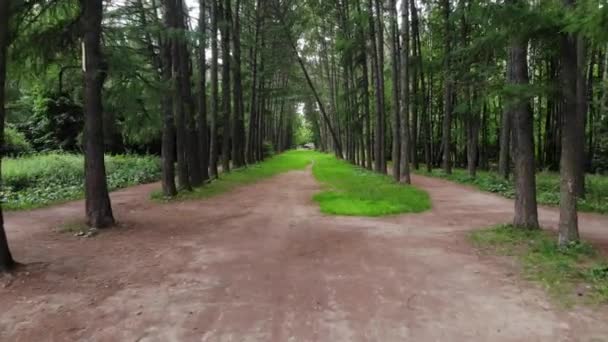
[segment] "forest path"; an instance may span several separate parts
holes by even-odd
[[[53,229],[82,215],[83,201],[27,212],[7,213],[7,230],[16,258],[28,265],[15,277],[0,279],[0,341],[405,341],[600,341],[608,337],[607,310],[583,308],[566,310],[555,307],[541,290],[520,279],[504,260],[478,256],[466,240],[466,231],[511,220],[512,201],[443,180],[414,176],[414,183],[430,192],[434,208],[426,213],[377,218],[323,216],[310,198],[320,187],[308,171],[293,171],[207,200],[160,204],[148,201],[149,194],[158,184],[139,186],[112,193],[113,203],[122,226],[85,240]],[[607,237],[608,216],[582,215],[583,234],[600,240]],[[553,226],[558,218],[554,209],[541,209],[542,223]]]

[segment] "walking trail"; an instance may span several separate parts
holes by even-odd
[[[553,304],[542,290],[518,277],[516,267],[507,260],[477,254],[466,240],[466,231],[509,221],[512,217],[512,201],[443,180],[414,176],[414,184],[430,192],[434,208],[426,213],[379,218],[338,217],[322,215],[310,198],[320,187],[309,171],[293,171],[207,200],[160,204],[148,201],[149,194],[158,184],[138,186],[111,194],[119,227],[90,238],[80,238],[56,230],[82,216],[83,201],[27,212],[13,212],[6,215],[8,234],[16,259],[27,265],[16,276],[0,278],[0,341],[397,341],[608,341],[608,311],[604,308],[561,308]],[[608,216],[585,214],[581,218],[582,236],[608,247]],[[540,209],[543,226],[555,227],[559,215],[554,209]]]

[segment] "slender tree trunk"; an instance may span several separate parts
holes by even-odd
[[[210,122],[210,155],[209,159],[210,171],[210,175],[213,179],[218,177],[218,152],[217,121],[219,106],[218,63],[218,42],[217,38],[219,10],[218,5],[218,0],[212,0],[211,31],[211,49],[212,53],[211,68],[211,94],[210,107],[211,111]]]
[[[6,73],[7,55],[9,40],[9,20],[11,15],[10,11],[11,5],[11,0],[2,0],[0,3],[0,146],[4,146],[4,131],[6,114],[5,111],[5,95]],[[10,251],[4,226],[4,220],[1,205],[0,208],[0,273],[7,272],[14,268],[15,262]],[[4,153],[3,148],[0,152],[0,181],[1,179],[1,161]]]
[[[230,71],[231,66],[230,45],[231,8],[230,4],[231,0],[225,0],[221,10],[224,14],[222,24],[220,28],[222,40],[222,102],[223,122],[222,145],[222,172],[230,172],[231,148],[231,126],[232,122],[231,118],[232,112],[231,100]]]
[[[445,39],[444,44],[445,53],[444,62],[444,70],[445,74],[444,87],[444,113],[442,131],[443,129],[442,140],[443,155],[442,162],[442,167],[445,173],[450,174],[452,170],[451,153],[451,140],[452,118],[452,101],[453,91],[450,56],[451,52],[451,45],[450,4],[450,0],[442,0],[443,6],[444,30]]]
[[[99,228],[109,227],[114,224],[114,220],[108,191],[104,158],[104,145],[102,116],[103,112],[102,101],[102,88],[106,76],[107,68],[102,58],[101,47],[101,24],[103,12],[102,0],[81,0],[82,10],[82,19],[84,59],[84,101],[85,123],[84,132],[85,158],[85,201],[87,224],[92,227]]]
[[[516,98],[506,105],[512,116],[513,128],[513,158],[515,178],[515,213],[513,222],[514,226],[523,228],[534,229],[539,227],[538,219],[536,195],[534,143],[533,115],[529,99]],[[519,86],[529,85],[527,62],[527,40],[516,38],[511,41],[508,64],[509,74],[508,84]]]
[[[586,68],[587,64],[586,51],[586,42],[582,34],[578,34],[576,44],[577,63],[576,86],[576,119],[575,123],[577,128],[577,134],[576,138],[578,143],[573,146],[576,150],[575,155],[577,159],[575,166],[575,170],[576,176],[574,182],[575,191],[577,196],[581,198],[585,198],[585,166],[586,162],[585,143],[585,137],[584,139],[587,112],[588,106],[587,95],[588,97],[587,89]]]
[[[258,100],[258,96],[257,92],[259,83],[257,71],[258,65],[257,66],[258,47],[261,25],[261,0],[257,0],[255,12],[255,24],[254,43],[250,50],[251,52],[250,56],[252,72],[250,108],[249,119],[249,133],[247,147],[246,149],[247,163],[251,164],[257,162],[256,153],[257,118]]]
[[[244,111],[241,64],[241,48],[240,35],[241,31],[240,16],[241,1],[237,0],[235,10],[232,42],[234,63],[233,62],[234,92],[234,117],[232,137],[233,142],[232,151],[233,162],[235,169],[245,165],[244,147],[245,143]]]
[[[383,77],[383,63],[381,62],[380,53],[383,49],[383,38],[378,39],[377,36],[380,36],[380,32],[377,32],[379,25],[376,27],[377,23],[381,19],[375,20],[373,14],[374,12],[372,0],[368,0],[369,29],[372,60],[372,65],[375,83],[376,110],[376,114],[374,148],[374,170],[377,172],[386,173],[385,162],[385,156],[384,143],[385,139],[384,132],[384,127],[385,123],[384,116],[384,100]],[[378,1],[376,0],[376,16],[381,16],[380,7]]]
[[[401,125],[400,130],[401,140],[400,175],[399,182],[411,184],[410,169],[410,156],[411,150],[410,143],[409,106],[410,102],[409,85],[409,52],[410,48],[409,19],[409,5],[408,0],[401,0],[402,8],[401,7],[402,25],[402,42],[403,46],[401,56],[401,79],[400,83],[401,89]]]
[[[200,169],[201,164],[200,160],[199,143],[197,129],[197,119],[195,113],[195,109],[194,100],[192,94],[190,59],[190,53],[186,38],[187,24],[186,26],[187,16],[183,7],[183,0],[176,0],[176,15],[177,23],[180,34],[180,39],[176,41],[178,74],[178,87],[180,96],[179,99],[182,104],[183,115],[183,119],[185,127],[185,132],[183,150],[183,155],[186,167],[190,187],[184,184],[184,189],[190,190],[191,186],[199,186],[203,183],[202,173]]]
[[[175,142],[176,137],[173,110],[173,104],[172,91],[165,91],[162,96],[161,104],[163,119],[162,144],[162,185],[164,197],[174,197],[177,193],[175,178],[176,147]],[[172,44],[170,39],[164,39],[161,44],[162,72],[162,80],[165,85],[175,86],[172,82]],[[169,5],[167,0],[163,0],[163,4],[165,8],[164,24],[167,29],[173,27],[173,19],[167,10]]]
[[[582,134],[580,130],[580,120],[577,108],[577,59],[576,38],[571,34],[561,34],[561,64],[562,87],[564,103],[564,111],[562,125],[560,173],[561,178],[560,187],[560,208],[559,231],[559,241],[560,247],[579,240],[577,208],[577,197],[576,181],[578,174],[578,168],[577,164],[580,160],[577,155],[580,151],[580,145],[584,143],[584,125]],[[565,6],[573,11],[574,0],[564,0]]]
[[[199,67],[199,98],[198,132],[200,155],[200,161],[201,177],[203,181],[209,180],[209,136],[207,118],[207,95],[206,78],[207,70],[206,55],[207,33],[207,9],[206,0],[199,0],[199,33],[200,37],[198,61]]]
[[[393,106],[392,107],[393,112],[392,125],[393,132],[392,153],[392,160],[393,164],[392,171],[393,177],[396,181],[400,181],[401,173],[401,150],[402,146],[401,125],[407,123],[402,123],[400,116],[401,115],[400,102],[407,103],[406,97],[400,100],[399,91],[403,84],[400,84],[400,69],[405,69],[403,76],[407,78],[407,56],[400,68],[399,34],[397,20],[397,0],[391,0],[390,7],[391,46],[392,81],[393,82],[392,97]],[[404,84],[407,88],[407,83]]]

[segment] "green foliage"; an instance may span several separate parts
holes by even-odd
[[[230,191],[239,186],[250,184],[263,179],[269,178],[278,174],[293,170],[300,170],[305,168],[320,154],[316,152],[306,151],[289,151],[284,153],[276,155],[263,162],[238,169],[233,170],[229,173],[220,175],[219,179],[214,180],[210,183],[195,189],[191,192],[180,192],[176,200],[189,199],[205,198]],[[163,195],[161,191],[157,191],[152,194],[152,199],[163,199]]]
[[[578,299],[582,299],[586,302],[595,303],[608,303],[608,261],[589,244],[582,242],[574,243],[565,248],[560,248],[554,235],[542,230],[528,230],[515,228],[509,225],[502,225],[493,228],[471,232],[470,238],[474,245],[486,252],[517,257],[522,267],[523,274],[527,279],[539,284],[548,291],[551,296],[564,304],[572,304]]]
[[[493,172],[478,171],[476,178],[470,177],[466,170],[458,169],[454,169],[451,175],[447,175],[442,170],[436,169],[430,173],[423,171],[419,171],[420,174],[442,178],[462,184],[472,185],[481,190],[495,193],[508,198],[514,198],[514,183],[510,180],[506,180],[497,174]],[[589,212],[608,213],[608,177],[599,175],[586,175],[586,186],[587,192],[584,199],[579,199],[578,210]],[[559,205],[560,187],[560,179],[559,174],[550,172],[541,172],[536,175],[537,191],[537,200],[539,204],[550,205]]]
[[[31,144],[27,140],[24,134],[20,132],[14,128],[9,126],[5,128],[4,135],[5,133],[5,138],[4,155],[15,157],[27,154],[33,151]]]
[[[315,177],[326,186],[326,190],[314,196],[314,200],[320,204],[321,211],[328,214],[359,216],[380,216],[403,213],[421,212],[431,208],[430,199],[427,193],[411,186],[396,183],[391,177],[372,172],[352,165],[342,160],[337,160],[334,156],[326,154],[320,154],[315,159],[313,170]]]
[[[25,121],[17,124],[17,127],[26,134],[27,139],[32,142],[33,147],[38,151],[51,151],[56,150],[71,151],[75,151],[79,150],[78,136],[82,131],[84,123],[82,108],[65,95],[59,95],[43,92],[35,91],[21,99],[25,102],[31,107],[27,109],[30,112]]]
[[[11,209],[27,209],[45,206],[64,201],[82,198],[84,190],[84,161],[81,155],[52,153],[19,158],[9,158],[2,162],[3,183],[1,196],[4,208]],[[127,155],[106,157],[108,184],[111,190],[133,185],[155,181],[160,178],[160,162],[157,157],[149,156],[136,156]]]

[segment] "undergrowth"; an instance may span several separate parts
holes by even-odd
[[[580,302],[590,304],[603,304],[608,303],[608,260],[589,244],[584,242],[574,243],[564,248],[558,246],[556,237],[552,233],[542,230],[533,230],[519,229],[509,225],[501,225],[487,229],[475,231],[470,234],[470,238],[475,246],[485,252],[501,255],[515,257],[521,266],[523,276],[527,279],[542,286],[552,298],[567,306]]]
[[[51,153],[18,158],[8,158],[2,161],[2,186],[0,195],[4,209],[13,210],[30,209],[82,198],[84,194],[84,161],[82,155],[55,153]],[[122,156],[106,156],[106,166],[109,189],[113,190],[139,184],[152,182],[159,179],[161,170],[159,158],[150,156],[120,155]]]
[[[512,180],[506,180],[495,172],[478,171],[476,177],[472,178],[465,169],[454,169],[451,175],[446,174],[443,170],[435,169],[430,173],[421,170],[416,172],[425,175],[447,179],[458,183],[472,185],[481,190],[496,193],[508,198],[514,198],[514,185]],[[584,199],[580,199],[578,206],[579,210],[589,212],[608,213],[608,177],[599,175],[586,175],[586,195]],[[559,174],[550,172],[541,172],[536,175],[537,191],[537,200],[539,204],[550,205],[554,206],[559,205],[560,187],[560,178]]]

